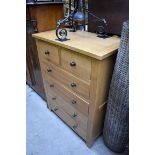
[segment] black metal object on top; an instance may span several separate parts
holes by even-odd
[[[54,4],[60,4],[65,3],[61,0],[41,0],[43,1],[39,0],[26,0],[26,5],[41,5]]]
[[[71,3],[71,0],[69,0],[69,8],[68,13],[65,17],[65,18],[60,20],[57,22],[56,35],[59,41],[64,41],[68,40],[67,37],[67,30],[63,27],[62,26],[66,24],[68,24],[71,32],[75,32],[76,31],[78,26],[83,26],[83,30],[85,30],[85,25],[88,25],[88,23],[85,23],[85,13],[87,13],[95,19],[95,20],[90,21],[89,23],[98,21],[100,24],[97,26],[96,31],[98,37],[102,38],[106,38],[108,37],[107,32],[108,32],[108,28],[106,20],[104,18],[100,18],[95,15],[88,10],[85,5],[85,0],[73,0],[73,3]]]

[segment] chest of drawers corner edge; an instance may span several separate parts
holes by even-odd
[[[96,50],[98,53],[94,53],[95,45],[92,45],[93,52],[91,55],[91,47],[89,47],[88,52],[83,52],[87,50],[85,46],[84,51],[81,45],[78,50],[76,46],[79,42],[80,45],[79,39],[77,37],[77,44],[71,42],[71,46],[67,45],[70,43],[58,43],[58,41],[48,39],[49,33],[53,34],[53,39],[55,36],[53,31],[43,33],[34,35],[33,36],[36,40],[37,47],[39,55],[39,60],[41,65],[41,69],[45,91],[47,98],[47,102],[48,108],[52,111],[57,115],[83,139],[86,143],[88,147],[92,146],[95,139],[102,133],[104,118],[106,107],[106,103],[115,60],[117,50],[119,46],[120,38],[111,38],[108,43],[108,40],[103,40],[96,39],[95,43],[100,45],[100,42],[105,42],[104,46],[99,49],[97,45]],[[87,40],[91,42],[90,38],[95,40],[96,36],[92,37],[93,33],[83,32],[85,37],[87,37],[91,37]],[[82,37],[81,39],[82,45],[84,44],[86,38],[82,42]],[[76,37],[76,31],[73,35]],[[79,38],[79,33],[77,35]],[[81,49],[81,53],[79,52]]]

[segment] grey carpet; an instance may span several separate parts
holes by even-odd
[[[26,111],[27,117],[26,123],[27,129],[26,134],[26,151],[27,151],[26,155],[116,155],[115,153],[112,152],[104,145],[102,136],[99,137],[95,142],[92,148],[90,149],[86,146],[85,142],[75,133],[58,117],[52,112],[49,111],[46,106],[46,102],[36,93],[28,86],[26,86],[26,103],[27,113]],[[122,154],[117,154],[117,155],[121,155]]]

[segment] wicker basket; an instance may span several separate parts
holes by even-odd
[[[116,60],[116,62],[114,70],[109,92],[108,101],[105,119],[103,131],[103,136],[105,144],[113,151],[116,152],[122,152],[126,149],[125,148],[128,143],[129,137],[128,132],[129,134],[129,82],[129,71],[128,73],[129,67],[129,26],[128,28],[129,23],[128,22],[124,22],[123,27],[121,38],[120,48],[119,48]]]

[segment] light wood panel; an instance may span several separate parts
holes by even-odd
[[[54,102],[50,100],[50,98],[48,99],[49,103],[50,109],[54,111],[62,120],[66,123],[79,135],[85,140],[86,138],[86,132],[84,130],[80,128],[78,123],[67,114],[59,105],[54,103]]]
[[[87,120],[88,120],[86,116],[85,116],[73,107],[62,98],[61,97],[58,93],[50,89],[48,89],[48,93],[50,93],[50,95],[48,95],[48,98],[51,98],[53,100],[54,104],[59,106],[62,109],[74,120],[75,120],[81,129],[83,129],[86,133],[87,127]]]
[[[52,77],[60,82],[65,86],[71,90],[77,93],[81,96],[88,100],[89,100],[90,90],[90,85],[89,83],[84,81],[69,73],[57,66],[53,65],[53,64],[46,61],[45,60],[42,64],[44,73],[48,76]],[[73,83],[77,85],[74,87],[71,86],[72,82]]]
[[[51,62],[55,64],[59,64],[59,51],[58,47],[52,45],[48,43],[42,42],[44,41],[39,41],[40,55],[41,53],[41,60],[46,60]]]
[[[92,146],[95,138],[102,132],[104,119],[105,111],[106,106],[103,106],[103,105],[107,99],[108,95],[108,92],[111,80],[112,73],[115,60],[115,55],[111,55],[113,56],[109,57],[103,61],[99,61],[94,59],[92,62],[92,76],[90,88],[90,103],[89,112],[90,114],[88,120],[87,142],[87,144],[90,148]],[[101,111],[100,106],[102,106],[102,110]]]
[[[47,87],[47,83],[49,88],[50,84],[52,86],[54,91],[61,96],[62,99],[63,97],[63,100],[72,106],[76,109],[78,110],[86,116],[88,116],[89,110],[89,103],[75,94],[75,93],[70,91],[62,85],[60,83],[58,84],[59,83],[54,81],[56,80],[50,79],[49,81],[49,78],[45,77],[45,80],[48,81],[44,84],[46,84],[46,89],[50,89],[48,88]],[[49,92],[48,93],[50,96]]]
[[[75,52],[63,49],[61,49],[61,64],[63,68],[77,76],[86,81],[89,81],[91,77],[90,74],[91,76],[91,60],[90,58],[80,54],[76,53]]]
[[[59,46],[69,49],[75,52],[81,53],[83,54],[99,60],[102,60],[107,57],[115,53],[116,53],[116,49],[118,49],[120,42],[120,38],[117,36],[113,36],[105,39],[96,37],[96,34],[88,32],[84,32],[78,31],[76,33],[74,32],[69,32],[68,30],[68,38],[71,39],[63,42],[61,42],[57,40],[56,39],[55,31],[48,31],[46,32],[39,33],[37,34],[33,34],[33,38],[34,37],[38,39],[43,40],[47,42],[52,43]]]
[[[80,104],[77,102],[77,98],[78,98],[75,94],[70,92],[62,86],[59,82],[54,80],[55,79],[51,79],[49,82],[46,78],[46,87],[48,94],[48,96],[57,97],[53,100],[59,100],[59,97],[61,101],[60,104],[62,101],[62,107],[67,106],[68,103],[69,106],[67,107],[71,107],[70,109],[72,110],[69,110],[73,112],[71,112],[72,114],[75,110],[75,112],[81,113],[83,114],[79,114],[83,117],[82,120],[82,121],[87,122],[88,110],[88,103],[84,101],[79,98],[80,103],[84,106],[82,108],[86,109],[85,110],[85,111],[81,109],[80,105],[77,110],[77,105],[76,107],[73,105],[78,104]],[[81,112],[82,111],[84,112]]]

